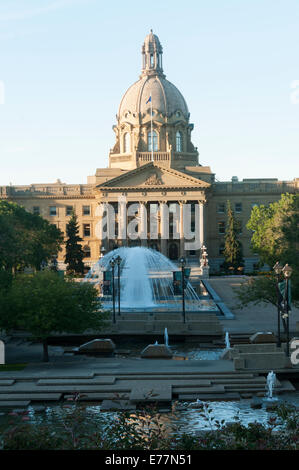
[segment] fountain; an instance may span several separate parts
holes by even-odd
[[[227,350],[231,349],[230,341],[229,337],[229,333],[227,332],[226,332],[225,337],[225,342],[226,348]]]
[[[111,271],[110,261],[118,256],[121,258],[120,267],[120,285],[121,311],[159,311],[180,310],[180,297],[174,296],[173,281],[173,271],[178,271],[178,267],[166,257],[158,251],[142,247],[122,247],[114,250],[101,257],[97,263],[91,268],[85,279],[99,286],[103,278],[103,271]],[[185,291],[185,300],[186,310],[191,311],[210,311],[217,312],[218,308],[212,300],[201,300],[189,282]],[[102,304],[104,308],[111,308],[111,303],[110,299],[102,298]],[[117,275],[117,269],[114,274]],[[115,285],[117,289],[117,281]]]
[[[164,336],[164,341],[166,346],[168,347],[169,345],[169,341],[167,327],[165,327]]]
[[[276,374],[272,371],[268,373],[267,378],[267,395],[266,400],[269,401],[277,401],[278,399],[277,397],[273,397],[273,394],[276,381]]]

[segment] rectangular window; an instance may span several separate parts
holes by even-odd
[[[90,215],[90,206],[88,206],[84,205],[82,210],[83,216],[87,216]]]
[[[225,222],[223,221],[219,222],[218,223],[218,233],[221,234],[225,234]]]
[[[83,227],[83,236],[85,237],[89,237],[91,233],[90,226],[90,224],[84,224]]]
[[[242,203],[235,203],[235,212],[237,213],[241,213],[242,211]]]
[[[57,214],[57,210],[56,206],[50,206],[49,211],[50,216],[56,216]]]
[[[38,206],[34,206],[33,209],[33,214],[36,215],[40,215],[40,207]]]
[[[70,216],[72,215],[73,207],[74,206],[66,206],[66,216]]]
[[[223,255],[224,251],[224,244],[221,244],[219,247],[219,255]]]
[[[217,212],[220,213],[225,213],[225,203],[221,203],[217,204]]]

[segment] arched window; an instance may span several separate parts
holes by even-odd
[[[124,153],[130,153],[131,150],[130,146],[131,148],[131,142],[130,135],[128,132],[124,134]]]
[[[148,151],[152,151],[152,142],[153,144],[153,151],[158,151],[158,136],[156,131],[153,131],[153,140],[152,138],[152,134],[150,131],[148,134]]]
[[[182,135],[180,131],[177,131],[176,134],[176,151],[178,152],[182,152]]]

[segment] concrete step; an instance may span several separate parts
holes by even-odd
[[[286,392],[291,392],[296,391],[296,389],[289,380],[280,380],[281,385],[282,389],[281,391]]]
[[[130,395],[130,401],[133,403],[138,403],[161,402],[172,402],[172,388],[170,384],[158,384],[156,383],[151,386],[150,384],[141,384],[133,388]]]
[[[188,371],[184,371],[176,373],[172,372],[155,372],[151,371],[145,372],[131,371],[122,373],[118,372],[117,373],[113,372],[110,373],[102,372],[99,374],[95,374],[95,376],[100,375],[100,376],[115,375],[116,378],[129,380],[133,379],[152,380],[154,377],[154,380],[173,378],[182,380],[187,379],[204,379],[211,380],[214,378],[226,378],[230,379],[239,378],[252,378],[259,377],[257,373],[251,372],[236,372],[229,371],[225,372],[220,372],[214,371],[210,373],[208,372]]]
[[[14,384],[15,382],[15,380],[8,380],[0,378],[0,386],[9,386]]]
[[[3,401],[11,401],[12,399],[15,401],[22,401],[26,400],[35,401],[59,401],[62,395],[61,393],[40,393],[42,394],[36,393],[15,393],[13,394],[1,394],[0,396],[0,400]]]
[[[6,387],[1,387],[0,391],[0,400],[1,398],[1,394],[8,392],[12,394],[19,393],[39,393],[43,392],[43,387],[47,393],[64,393],[71,392],[69,393],[78,392],[82,393],[87,392],[101,392],[112,391],[116,393],[125,392],[129,392],[131,389],[131,387],[126,385],[84,385],[76,385],[72,384],[68,385],[37,385],[33,383],[18,383],[10,388]]]
[[[130,394],[128,393],[122,393],[118,394],[110,392],[101,392],[97,393],[85,393],[81,396],[80,397],[79,401],[98,401],[109,400],[113,400],[117,401],[126,399],[129,400]],[[74,395],[68,394],[67,394],[63,396],[66,400],[74,397]]]
[[[37,381],[37,385],[92,385],[111,385],[115,383],[115,377],[106,377],[102,378],[100,377],[95,377],[97,378],[86,379],[82,378],[76,379],[41,379]]]
[[[0,399],[0,408],[6,408],[25,407],[29,406],[30,402],[29,400],[23,401],[1,401]]]
[[[243,379],[239,378],[233,379],[212,379],[212,382],[216,384],[225,384],[244,385],[248,384],[255,385],[266,385],[266,379],[263,377],[256,377],[258,378],[248,379]]]
[[[202,393],[202,394],[207,393],[211,394],[216,393],[225,393],[225,387],[220,385],[217,385],[209,387],[204,387],[196,389],[195,387],[173,387],[172,392],[174,394],[179,394],[179,395],[183,394],[187,394]]]
[[[198,399],[204,401],[231,401],[240,400],[240,394],[238,393],[230,393],[220,394],[214,393],[216,394],[204,393],[200,393],[196,394],[179,394],[178,400],[183,401],[195,401]]]

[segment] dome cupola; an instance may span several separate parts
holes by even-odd
[[[152,29],[150,33],[146,37],[144,43],[142,47],[142,62],[143,64],[142,69],[142,73],[141,77],[145,76],[155,75],[159,75],[164,77],[163,73],[162,62],[162,56],[163,50],[158,37],[154,35]]]
[[[116,143],[110,154],[110,167],[116,167],[129,170],[137,167],[154,159],[167,166],[182,168],[198,163],[198,153],[191,142],[191,132],[194,126],[189,123],[189,111],[185,99],[179,90],[169,81],[165,77],[163,72],[162,59],[163,50],[159,38],[152,31],[145,38],[142,48],[142,69],[140,77],[125,93],[120,103],[117,116],[117,125],[113,127],[116,135]]]

